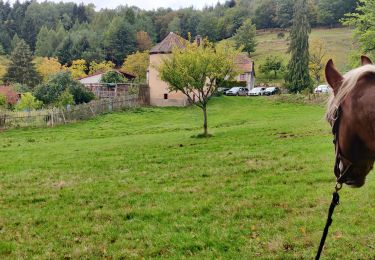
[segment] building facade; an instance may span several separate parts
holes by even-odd
[[[176,34],[171,32],[163,41],[153,47],[150,51],[150,63],[147,75],[147,80],[150,91],[150,104],[154,106],[185,106],[189,104],[188,98],[181,92],[170,92],[169,89],[168,84],[160,79],[159,73],[157,68],[162,64],[163,60],[167,58],[171,54],[174,47],[180,48],[184,48],[188,41],[184,39]],[[250,91],[254,86],[255,79],[254,66],[254,62],[245,54],[240,54],[236,60],[236,64],[241,71],[241,74],[236,77],[236,81],[245,81]]]

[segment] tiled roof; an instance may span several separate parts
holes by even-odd
[[[183,38],[172,32],[170,32],[166,38],[161,42],[156,45],[150,50],[150,54],[156,54],[165,53],[163,54],[171,53],[174,47],[183,48],[186,46],[187,40],[183,39]]]
[[[254,63],[250,58],[249,58],[247,54],[243,53],[242,53],[238,55],[236,59],[236,63],[240,70],[244,71],[245,72],[252,72],[254,68],[253,69]]]

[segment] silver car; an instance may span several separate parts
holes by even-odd
[[[226,92],[226,95],[229,96],[247,96],[248,94],[248,89],[243,87],[234,87],[232,88]]]

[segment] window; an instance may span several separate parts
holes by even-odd
[[[241,74],[240,77],[240,81],[246,81],[246,75],[245,74]]]
[[[167,100],[168,98],[168,94],[166,94],[168,93],[164,94],[164,99]]]

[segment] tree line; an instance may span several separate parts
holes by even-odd
[[[12,6],[9,2],[0,1],[0,54],[10,54],[20,39],[24,40],[35,55],[46,57],[57,57],[60,63],[70,65],[73,60],[84,59],[89,63],[93,61],[99,62],[105,60],[121,65],[126,56],[134,52],[147,50],[155,43],[160,41],[171,31],[178,33],[184,38],[188,38],[189,34],[193,37],[197,35],[206,36],[211,42],[219,41],[233,36],[246,20],[251,19],[257,29],[274,28],[290,28],[293,15],[294,0],[229,0],[224,3],[206,7],[202,10],[191,8],[186,8],[175,10],[164,8],[148,11],[136,7],[120,6],[115,9],[103,9],[97,12],[93,5],[65,3],[26,1],[22,3],[17,0]],[[310,26],[331,26],[337,24],[345,14],[353,11],[356,6],[356,0],[308,0],[308,15]]]

